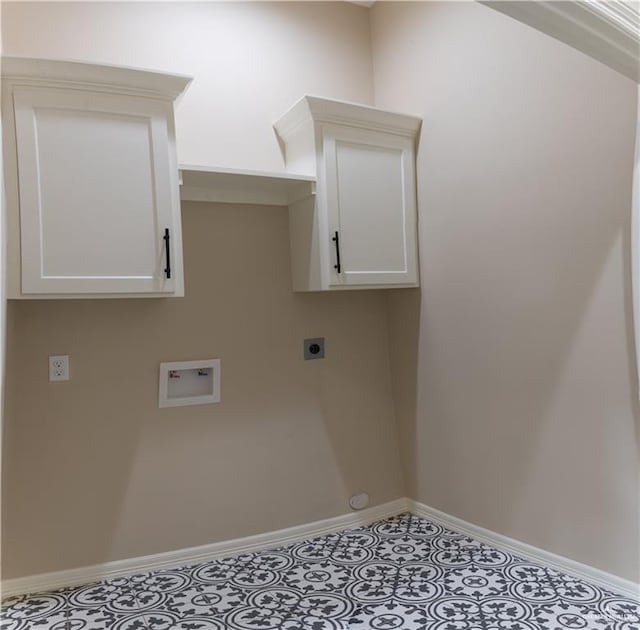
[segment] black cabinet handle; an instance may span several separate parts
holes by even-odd
[[[335,244],[336,252],[336,264],[334,266],[338,274],[341,273],[340,250],[339,241],[339,236],[338,231],[335,231],[335,234],[332,240]]]
[[[165,228],[163,239],[165,243],[166,265],[164,271],[167,279],[171,279],[171,269],[170,246],[170,233],[168,228]]]

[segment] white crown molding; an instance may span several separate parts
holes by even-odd
[[[640,585],[620,577],[590,566],[536,547],[468,522],[413,500],[408,499],[409,511],[417,515],[441,524],[450,529],[465,534],[474,539],[504,551],[586,581],[615,593],[640,601]]]
[[[591,0],[582,1],[478,0],[479,2],[537,29],[569,45],[594,58],[635,81],[640,83],[640,15],[635,11],[630,3],[617,0],[610,0],[606,2]]]
[[[607,0],[607,3],[600,0],[585,0],[582,4],[585,9],[592,12],[600,18],[610,23],[613,27],[625,32],[637,40],[640,40],[640,2],[636,1],[636,8],[634,9],[631,3],[627,1],[615,0]]]
[[[70,88],[94,91],[115,92],[173,101],[181,95],[191,81],[191,77],[123,67],[83,63],[74,61],[53,60],[3,56],[0,60],[0,72],[2,79],[15,84]]]
[[[408,511],[408,499],[401,498],[378,506],[319,521],[261,534],[200,546],[134,558],[115,561],[69,570],[3,580],[1,584],[2,597],[41,592],[162,569],[177,568],[250,552],[278,547],[347,529],[368,525],[376,521]]]
[[[384,110],[370,106],[309,95],[305,95],[290,108],[273,126],[280,137],[286,142],[304,126],[312,124],[337,124],[379,131],[414,138],[418,133],[422,121],[419,117]]]

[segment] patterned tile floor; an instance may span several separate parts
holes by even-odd
[[[341,630],[350,628],[380,630],[407,629],[440,630],[562,630],[569,629],[640,630],[640,604],[491,547],[417,516],[404,514],[368,526],[325,536],[271,551],[258,552],[175,570],[165,570],[37,595],[13,597],[5,602],[0,621],[1,630],[222,630]]]

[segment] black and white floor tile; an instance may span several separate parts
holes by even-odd
[[[19,596],[5,600],[0,621],[0,630],[343,630],[351,628],[366,630],[640,630],[640,605],[590,584],[488,546],[422,518],[404,514],[362,528],[344,531],[274,550],[259,552],[174,570],[165,570],[32,596]]]

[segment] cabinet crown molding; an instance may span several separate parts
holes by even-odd
[[[388,111],[370,106],[309,95],[305,95],[298,101],[278,120],[273,124],[274,128],[282,140],[286,142],[304,126],[315,123],[336,124],[384,132],[412,138],[416,137],[422,121],[420,117]]]
[[[3,80],[18,83],[51,87],[62,87],[82,90],[126,93],[130,95],[151,97],[157,99],[173,101],[180,96],[193,79],[185,75],[169,74],[159,72],[107,65],[92,64],[72,61],[3,56],[0,60],[0,74]]]

